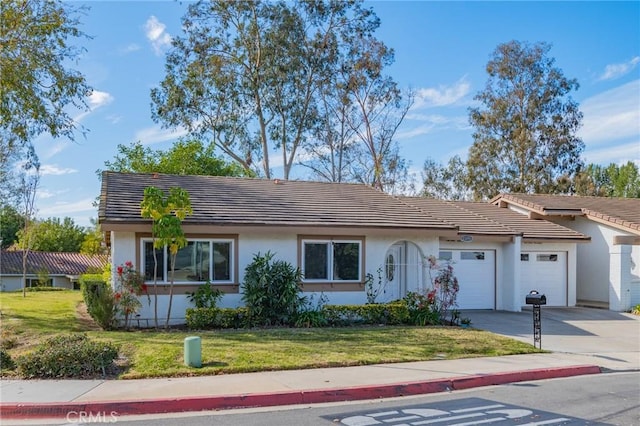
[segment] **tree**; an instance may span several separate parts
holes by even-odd
[[[32,242],[30,237],[30,230],[32,219],[35,215],[35,200],[40,178],[40,163],[38,158],[32,145],[29,145],[27,158],[21,167],[19,192],[23,209],[24,225],[23,232],[27,237],[22,248],[22,289],[23,297],[26,297],[26,286],[27,264],[28,257],[32,246]]]
[[[83,111],[89,109],[84,99],[92,92],[82,74],[67,67],[82,55],[85,50],[69,43],[69,39],[88,37],[80,30],[79,16],[86,10],[57,0],[3,0],[0,4],[0,86],[2,90],[0,105],[0,169],[6,171],[6,163],[41,133],[49,133],[53,138],[62,137],[74,140],[77,123],[70,114],[70,106]],[[8,179],[7,173],[0,173],[0,179]],[[6,183],[0,180],[0,186]]]
[[[214,146],[209,144],[206,148],[202,142],[194,140],[178,141],[168,151],[154,150],[148,147],[144,147],[139,141],[128,146],[118,144],[118,152],[113,161],[105,161],[105,167],[109,170],[119,172],[144,173],[160,173],[186,175],[239,176],[246,176],[247,172],[237,164],[229,163],[214,155]],[[101,175],[100,169],[97,174]]]
[[[143,199],[141,203],[141,217],[152,219],[152,238],[154,250],[154,300],[155,324],[157,329],[157,264],[156,249],[162,249],[166,247],[169,253],[171,270],[170,277],[169,300],[165,328],[168,328],[171,312],[173,293],[175,264],[178,251],[188,244],[180,222],[193,213],[188,192],[182,188],[172,187],[167,195],[160,189],[153,187],[146,187],[144,193]]]
[[[85,235],[80,247],[80,253],[90,255],[104,254],[106,251],[106,247],[104,243],[104,234],[100,229],[100,225],[96,219],[92,218],[91,221],[91,226],[85,230]]]
[[[423,166],[422,177],[423,184],[421,196],[448,200],[466,200],[472,198],[466,185],[466,164],[456,155],[449,160],[448,164],[445,166],[428,157]]]
[[[358,38],[368,36],[380,23],[370,10],[363,9],[359,0],[346,1],[242,2],[215,1],[211,2],[200,1],[190,6],[183,20],[184,37],[176,37],[166,63],[166,75],[159,88],[152,89],[153,118],[167,127],[184,126],[194,136],[208,140],[247,170],[260,170],[264,177],[271,178],[270,152],[277,149],[282,156],[283,176],[287,180],[298,153],[318,118],[318,88],[332,77],[331,70],[339,59],[338,50]]]
[[[58,252],[79,252],[86,235],[86,231],[80,226],[75,224],[73,220],[69,217],[65,217],[62,221],[58,218],[49,218],[45,220],[38,221],[34,221],[29,229],[20,231],[18,234],[19,239],[17,244],[20,249],[25,249],[29,247],[33,250],[37,251]]]
[[[18,239],[17,235],[19,230],[23,228],[25,221],[24,217],[13,205],[5,204],[0,209],[0,232],[1,248],[5,249],[13,245]]]
[[[469,110],[470,123],[475,129],[467,163],[469,184],[476,198],[489,198],[500,192],[541,193],[553,193],[558,191],[558,180],[564,176],[573,177],[582,167],[581,153],[585,144],[575,135],[583,119],[577,103],[569,96],[570,92],[579,88],[576,79],[567,79],[559,68],[554,66],[555,60],[548,56],[550,45],[546,43],[531,44],[512,41],[497,47],[486,67],[489,78],[485,88],[474,97],[482,105]]]
[[[626,164],[619,166],[613,163],[608,166],[603,166],[594,164],[590,164],[576,176],[574,185],[576,194],[581,195],[612,197],[640,198],[640,173],[637,166],[629,160]]]
[[[406,170],[406,163],[400,158],[398,148],[394,138],[396,132],[413,102],[413,94],[409,92],[403,96],[395,81],[391,77],[383,75],[383,67],[393,63],[393,51],[379,41],[371,38],[360,38],[351,53],[356,58],[349,68],[345,69],[348,91],[352,101],[351,111],[348,116],[348,122],[356,137],[362,144],[368,163],[357,172],[363,182],[382,190],[386,187],[395,186],[394,176],[403,175],[402,169]]]

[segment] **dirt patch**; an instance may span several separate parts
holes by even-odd
[[[91,331],[97,331],[102,329],[91,317],[87,312],[87,308],[85,303],[81,302],[76,307],[76,318],[77,318],[82,330]]]

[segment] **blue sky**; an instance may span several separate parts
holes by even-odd
[[[429,157],[445,164],[455,154],[465,158],[472,141],[467,115],[475,94],[483,88],[487,80],[485,66],[497,45],[512,40],[535,42],[544,41],[552,45],[550,53],[566,77],[578,79],[581,88],[572,94],[584,115],[583,126],[579,133],[586,145],[585,161],[599,164],[622,163],[631,160],[640,165],[640,2],[495,2],[367,1],[382,21],[377,36],[396,51],[395,63],[387,70],[401,86],[413,88],[419,96],[397,134],[402,153],[411,163],[411,169],[418,177],[425,159]],[[86,226],[98,213],[92,205],[101,188],[95,172],[116,155],[117,145],[139,141],[155,149],[167,149],[183,132],[164,130],[150,118],[150,90],[164,78],[164,57],[172,37],[181,34],[180,20],[187,6],[173,1],[88,1],[89,11],[82,19],[84,31],[93,39],[81,41],[87,51],[76,66],[95,90],[89,100],[91,111],[77,115],[76,119],[88,132],[86,137],[78,136],[76,142],[40,137],[34,142],[42,164],[42,174],[37,203],[38,217],[72,217],[78,225]],[[304,169],[298,169],[295,173],[304,178]]]

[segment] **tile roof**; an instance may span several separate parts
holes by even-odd
[[[490,201],[495,204],[504,201],[520,206],[541,215],[583,215],[587,217],[636,234],[640,234],[640,198],[623,198],[557,195],[517,194],[500,194]]]
[[[46,270],[49,275],[79,275],[84,273],[90,268],[103,268],[107,262],[107,256],[103,255],[86,255],[78,253],[56,252],[41,252],[29,251],[27,259],[27,273],[31,275],[37,274],[44,269]],[[23,251],[2,251],[0,262],[0,274],[5,275],[21,275],[22,271]]]
[[[402,199],[417,206],[434,217],[443,218],[458,226],[460,234],[479,235],[521,235],[525,241],[538,240],[551,240],[572,241],[589,240],[587,236],[573,230],[551,222],[543,220],[530,219],[526,216],[510,210],[501,208],[495,205],[483,202],[447,201],[421,197],[403,197]]]
[[[377,228],[395,228],[457,230],[453,225],[420,212],[417,208],[401,202],[396,198],[366,185],[316,182],[254,179],[228,177],[154,174],[131,174],[111,172],[103,172],[99,216],[99,221],[103,230],[108,230],[111,224],[148,224],[150,220],[140,217],[140,205],[145,187],[154,186],[166,191],[172,187],[180,187],[189,192],[194,214],[185,219],[184,224],[211,225],[300,226],[323,226]]]

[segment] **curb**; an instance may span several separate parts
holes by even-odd
[[[115,418],[119,416],[186,412],[291,405],[362,400],[426,394],[527,381],[539,380],[601,373],[601,368],[595,365],[578,365],[574,366],[537,369],[482,375],[483,374],[451,378],[381,385],[374,385],[302,391],[288,391],[271,393],[192,397],[110,401],[53,403],[16,403],[0,404],[0,414],[3,419],[23,419],[68,418],[71,413],[77,417],[83,415],[92,420]]]

